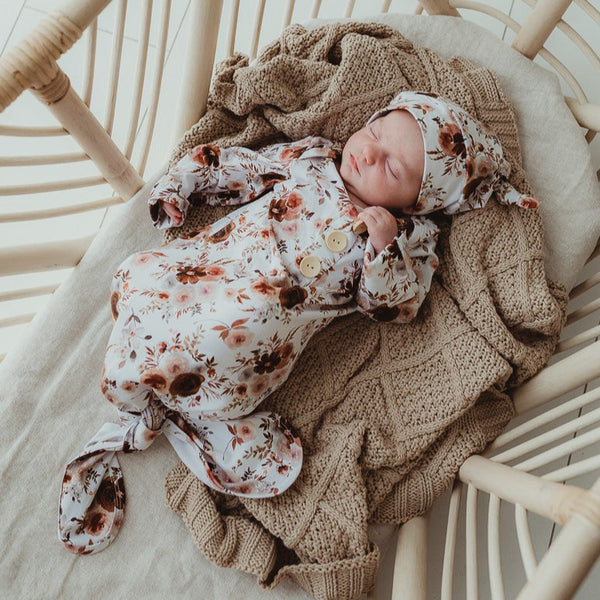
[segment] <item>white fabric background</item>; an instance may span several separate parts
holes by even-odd
[[[160,437],[148,451],[120,456],[128,500],[125,522],[118,538],[105,552],[83,558],[66,552],[56,538],[57,502],[64,466],[106,421],[116,418],[115,409],[102,398],[99,385],[104,349],[111,326],[108,296],[110,278],[122,259],[134,251],[159,245],[163,236],[151,227],[145,202],[149,185],[128,204],[114,209],[83,260],[31,324],[22,346],[9,354],[0,367],[0,409],[3,423],[0,432],[0,595],[6,599],[145,598],[206,598],[222,600],[233,598],[307,599],[305,592],[288,583],[270,593],[262,591],[251,576],[214,566],[203,558],[181,520],[165,506],[163,486],[166,473],[178,460],[172,448]],[[563,101],[556,79],[529,62],[484,31],[466,21],[413,17],[386,17],[406,35],[445,54],[462,54],[494,68],[519,111],[526,170],[536,191],[544,202],[543,214],[551,246],[548,252],[549,273],[570,285],[600,233],[598,192],[590,165],[587,147]],[[380,576],[380,598],[389,598],[391,567],[389,555]],[[382,551],[389,551],[391,536],[389,528],[375,528]],[[560,146],[561,156],[553,155]]]

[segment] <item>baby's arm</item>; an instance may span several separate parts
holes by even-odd
[[[431,220],[423,217],[411,217],[398,220],[399,231],[392,242],[383,249],[377,252],[370,238],[366,248],[362,273],[356,296],[358,307],[374,320],[405,322],[412,320],[416,315],[431,286],[433,274],[438,265],[438,260],[435,251],[439,229]]]
[[[201,145],[194,148],[184,155],[172,169],[157,182],[152,191],[149,200],[150,213],[155,226],[160,229],[168,227],[181,225],[187,214],[190,205],[209,204],[224,204],[237,205],[253,200],[276,183],[285,178],[284,174],[275,170],[281,165],[274,164],[267,155],[241,147],[235,147],[223,149],[210,145]]]

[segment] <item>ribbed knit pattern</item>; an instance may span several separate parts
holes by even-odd
[[[378,324],[357,313],[337,320],[311,340],[287,382],[260,407],[278,412],[288,420],[302,439],[306,457],[298,481],[280,497],[258,500],[219,497],[202,486],[181,463],[167,476],[168,504],[183,517],[201,551],[218,565],[235,567],[255,574],[262,586],[270,587],[289,576],[317,599],[342,600],[355,598],[374,584],[379,553],[367,536],[367,522],[401,523],[426,511],[451,483],[462,462],[498,435],[514,413],[509,390],[540,370],[550,357],[563,324],[566,296],[563,286],[546,281],[542,257],[543,235],[539,213],[489,202],[485,208],[443,221],[439,245],[441,265],[417,320],[405,325]],[[255,147],[317,133],[341,143],[402,88],[436,92],[454,101],[496,130],[513,167],[511,181],[520,191],[530,192],[523,172],[514,115],[493,74],[461,58],[444,61],[428,49],[416,47],[394,30],[380,24],[342,23],[308,31],[297,25],[285,30],[280,40],[270,45],[250,68],[240,55],[218,67],[206,115],[185,136],[172,157],[175,161],[191,146],[204,142]],[[224,214],[228,210],[203,208],[190,215],[185,227],[168,233],[167,239],[192,231]]]

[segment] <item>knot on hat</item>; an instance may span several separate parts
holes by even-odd
[[[148,448],[156,438],[162,433],[161,428],[167,416],[167,409],[158,399],[153,399],[142,411],[140,415],[135,415],[130,413],[124,412],[120,414],[120,421],[127,427],[124,437],[123,448],[124,452],[131,451],[144,450]]]

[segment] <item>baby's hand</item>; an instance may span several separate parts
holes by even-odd
[[[172,221],[173,225],[177,226],[181,225],[182,221],[182,217],[181,212],[178,207],[173,204],[166,202],[162,202],[161,207],[164,212]]]
[[[366,224],[371,244],[378,255],[388,244],[393,241],[397,234],[398,230],[396,218],[385,208],[378,206],[369,206],[360,213],[358,218]]]

